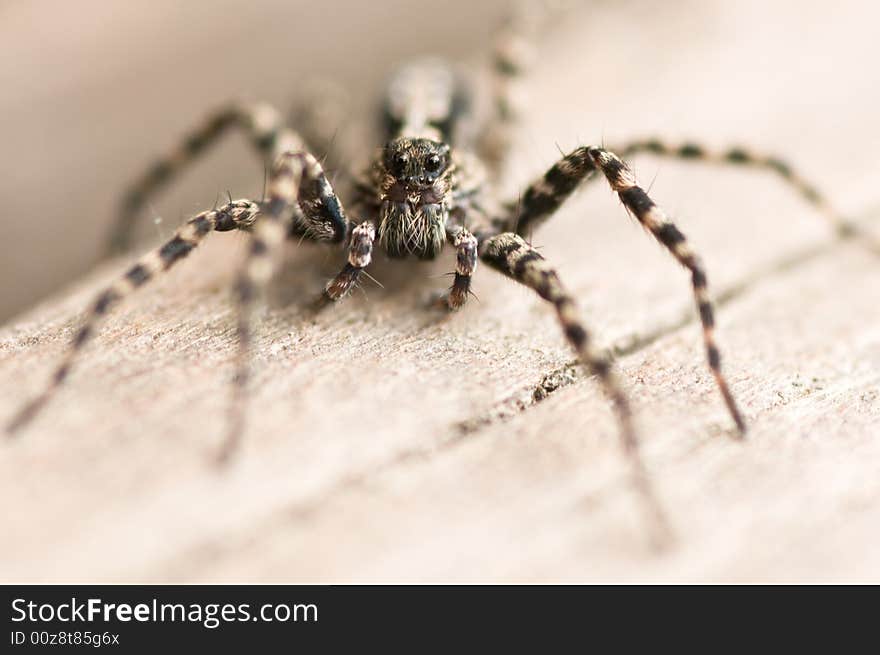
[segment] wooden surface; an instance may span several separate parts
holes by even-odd
[[[635,170],[701,251],[720,305],[718,332],[726,371],[752,428],[747,442],[732,441],[728,418],[703,360],[687,275],[628,218],[605,186],[586,189],[533,238],[582,300],[582,312],[603,343],[614,348],[638,417],[648,469],[677,532],[677,547],[661,555],[651,551],[619,451],[614,418],[595,381],[568,368],[571,357],[548,308],[526,291],[481,267],[474,287],[480,301],[442,322],[420,307],[427,292],[445,285],[451,259],[410,267],[380,262],[372,273],[386,288],[370,285],[333,310],[311,318],[304,307],[341,261],[340,253],[293,245],[261,324],[248,438],[233,468],[219,473],[207,463],[222,433],[235,344],[229,284],[246,243],[241,235],[217,235],[164,279],[146,288],[110,318],[59,396],[25,434],[0,448],[0,505],[7,537],[0,544],[0,579],[7,581],[289,582],[614,581],[880,581],[880,259],[856,242],[835,242],[821,216],[763,174],[639,159]],[[855,62],[877,60],[867,5],[840,3],[830,20],[827,6],[691,3],[683,15],[605,6],[571,21],[545,45],[532,88],[536,107],[524,129],[510,188],[516,188],[553,161],[559,147],[652,134],[699,137],[717,146],[744,141],[784,153],[827,191],[834,204],[877,230],[878,86]],[[0,418],[41,388],[92,296],[127,265],[125,258],[110,262],[0,330]]]

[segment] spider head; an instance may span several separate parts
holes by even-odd
[[[411,138],[401,137],[388,142],[383,150],[382,162],[389,190],[394,195],[410,195],[436,189],[439,182],[444,182],[450,172],[449,159],[450,147],[445,143],[423,138]]]
[[[450,147],[441,141],[422,137],[398,137],[387,143],[376,160],[374,172],[378,172],[379,210],[378,238],[388,255],[399,258],[411,253],[421,258],[431,259],[441,251],[446,238],[445,227],[452,198],[454,166],[451,162]]]

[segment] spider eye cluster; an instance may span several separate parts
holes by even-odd
[[[426,171],[433,173],[439,171],[442,165],[442,160],[440,156],[436,154],[430,154],[425,158],[424,163],[424,167]]]
[[[421,139],[417,140],[403,139],[386,144],[384,163],[387,171],[398,178],[410,178],[417,179],[424,178],[423,182],[427,182],[432,178],[442,173],[448,165],[447,155],[449,147],[444,144]]]

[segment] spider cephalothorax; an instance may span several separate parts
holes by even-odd
[[[479,139],[460,139],[458,127],[467,113],[465,90],[451,70],[434,60],[415,62],[405,67],[390,85],[385,105],[386,145],[380,149],[366,175],[354,181],[353,213],[350,217],[313,151],[327,152],[328,146],[317,133],[302,135],[287,127],[276,111],[267,106],[234,104],[222,109],[154,166],[126,195],[113,245],[125,245],[137,212],[153,193],[232,125],[245,129],[270,167],[266,197],[260,201],[244,199],[198,214],[182,226],[171,240],[144,257],[94,300],[88,315],[45,391],[21,410],[8,427],[12,432],[30,420],[67,378],[77,355],[96,333],[95,324],[116,304],[191,252],[212,231],[240,230],[253,236],[249,251],[237,281],[239,358],[231,396],[230,429],[222,454],[228,458],[242,431],[252,338],[252,305],[274,273],[281,248],[291,238],[346,246],[347,260],[339,273],[325,286],[322,297],[325,305],[345,298],[371,263],[375,240],[391,258],[412,255],[426,260],[435,257],[447,241],[455,251],[454,279],[443,304],[453,311],[465,305],[478,261],[529,288],[554,308],[564,335],[582,363],[600,379],[618,414],[622,439],[646,500],[652,501],[640,459],[628,399],[607,355],[595,347],[574,300],[549,262],[526,238],[564,204],[573,192],[591,179],[606,179],[627,209],[689,273],[709,366],[738,431],[745,431],[745,423],[721,370],[719,350],[714,339],[714,313],[703,264],[682,233],[639,184],[632,170],[615,154],[606,148],[583,146],[570,151],[515,197],[499,203],[497,185],[517,114],[516,83],[524,65],[516,53],[525,53],[523,24],[513,20],[500,35],[493,58],[494,83],[493,113]],[[622,145],[617,151],[628,156],[644,151],[657,155],[760,167],[774,171],[812,202],[823,205],[817,191],[778,158],[752,154],[740,147],[716,154],[696,144],[671,145],[653,139]]]
[[[378,206],[378,238],[380,244],[390,257],[400,257],[411,254],[424,259],[434,258],[440,251],[446,240],[446,228],[452,201],[454,167],[450,161],[450,147],[444,143],[425,138],[398,137],[386,144],[374,163],[373,176]]]

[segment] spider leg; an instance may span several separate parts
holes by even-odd
[[[471,280],[477,264],[478,239],[466,229],[461,229],[452,236],[452,243],[456,250],[456,269],[453,284],[448,293],[447,298],[448,308],[453,311],[460,309],[465,303],[470,292]]]
[[[560,159],[537,181],[528,187],[522,196],[518,212],[507,219],[508,227],[523,235],[552,215],[584,180],[599,170],[604,174],[626,207],[655,238],[670,251],[677,261],[691,272],[693,291],[702,325],[708,363],[731,416],[741,433],[745,433],[745,423],[720,368],[720,355],[714,339],[714,310],[708,293],[706,273],[700,260],[690,248],[684,236],[636,182],[634,175],[627,165],[611,152],[597,147],[580,147]]]
[[[581,147],[564,156],[550,167],[542,176],[530,184],[523,192],[517,201],[508,203],[507,212],[501,214],[500,218],[495,220],[495,226],[498,231],[510,231],[526,237],[555,213],[578,187],[595,176],[596,168],[589,156],[586,147]]]
[[[656,140],[633,141],[610,151],[620,153],[624,157],[643,153],[686,160],[751,167],[772,171],[802,196],[805,200],[819,209],[842,237],[854,233],[854,226],[833,210],[828,202],[812,184],[785,161],[777,157],[752,152],[742,148],[732,148],[725,151],[715,152],[695,143],[673,145]],[[518,201],[507,203],[508,211],[498,227],[526,235],[541,224],[560,206],[575,189],[594,179],[595,169],[586,154],[586,149],[579,148],[564,157],[551,167],[544,175],[529,186]]]
[[[634,141],[609,150],[619,153],[621,157],[628,158],[634,155],[643,153],[658,156],[723,165],[729,165],[762,169],[775,173],[787,185],[791,187],[809,203],[815,206],[831,223],[839,235],[846,236],[852,232],[853,227],[834,210],[813,184],[800,174],[787,162],[779,157],[741,147],[735,147],[720,151],[715,151],[694,142],[686,142],[675,144],[656,139]]]
[[[464,306],[470,293],[471,281],[477,265],[478,249],[478,238],[465,228],[459,226],[447,227],[447,240],[456,248],[456,266],[453,283],[449,290],[431,303],[431,307],[444,308],[449,311],[456,311]]]
[[[639,453],[638,441],[629,401],[614,371],[610,357],[594,348],[589,333],[581,321],[575,300],[564,287],[557,273],[545,258],[518,235],[511,233],[502,233],[480,242],[481,258],[487,265],[533,290],[542,298],[553,304],[565,336],[583,364],[600,379],[606,393],[613,402],[618,416],[623,449],[632,467],[637,488],[642,498],[650,520],[657,530],[656,535],[662,539],[669,535],[667,522],[651,487],[645,467]]]
[[[270,106],[262,103],[252,104],[233,103],[212,113],[205,122],[190,133],[171,151],[160,158],[138,179],[132,184],[122,198],[116,222],[107,245],[108,252],[116,252],[126,249],[130,244],[136,219],[140,211],[154,194],[165,187],[191,163],[201,155],[231,127],[238,127],[247,133],[254,147],[265,161],[273,162],[280,153],[304,149],[304,143],[298,135],[285,127],[278,112]]]
[[[260,220],[255,224],[249,251],[235,287],[235,296],[238,307],[237,331],[239,346],[235,376],[233,380],[228,433],[219,455],[220,462],[226,461],[236,449],[243,431],[245,416],[245,395],[250,369],[253,315],[257,298],[275,274],[282,245],[289,236],[301,234],[313,240],[335,243],[343,242],[350,231],[350,224],[341,204],[317,159],[310,153],[300,151],[282,153],[270,174],[267,197]],[[301,190],[309,197],[308,201],[301,201]]]
[[[373,246],[376,234],[375,224],[371,221],[364,221],[352,229],[347,263],[337,275],[327,283],[317,303],[317,307],[322,307],[330,303],[336,302],[347,296],[357,283],[362,272],[371,263]]]
[[[75,362],[84,347],[95,334],[98,323],[117,304],[136,290],[186,256],[212,231],[249,230],[260,212],[259,204],[249,200],[237,200],[228,203],[217,209],[199,213],[184,224],[168,242],[144,256],[125,273],[122,277],[96,297],[82,325],[75,335],[69,348],[60,365],[56,368],[48,386],[42,393],[20,410],[7,426],[7,431],[11,434],[31,420],[51,398],[68,377]]]
[[[703,329],[703,334],[708,363],[731,416],[741,434],[745,433],[746,425],[721,370],[720,354],[714,339],[714,309],[708,293],[707,278],[702,262],[689,246],[684,235],[638,184],[633,172],[619,157],[603,148],[592,147],[587,149],[589,158],[602,172],[625,206],[654,237],[691,273],[693,291]]]

